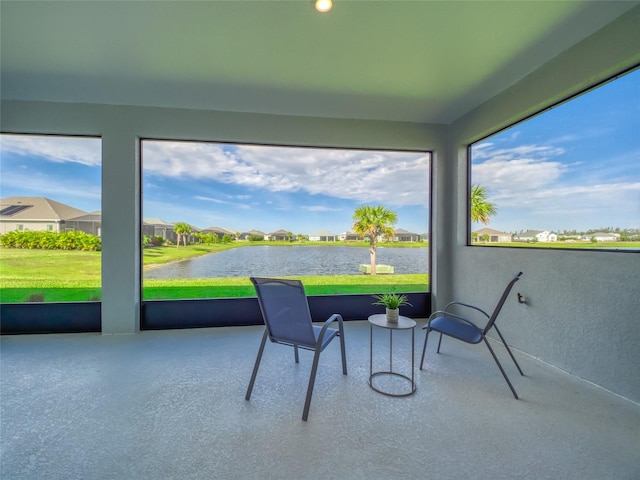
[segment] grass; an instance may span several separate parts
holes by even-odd
[[[9,249],[0,247],[0,303],[18,303],[30,301],[62,302],[99,300],[101,296],[101,252],[91,252],[47,250]],[[428,287],[428,274],[408,275],[359,275],[292,277],[303,280],[308,294],[315,295],[427,291]],[[256,295],[247,277],[228,278],[184,279],[151,279],[143,282],[143,299],[222,298],[245,297]],[[282,242],[253,242],[236,244],[191,245],[187,247],[153,247],[144,249],[143,256],[145,269],[159,265],[244,246],[268,245],[323,246],[367,246],[362,242],[345,243],[341,242],[308,242],[303,244]],[[537,243],[533,244],[521,243],[484,244],[480,242],[474,245],[484,246],[554,248],[602,248],[606,249],[625,248],[640,248],[640,242],[600,243]],[[426,247],[427,243],[412,243],[392,246],[405,248]],[[391,245],[381,244],[381,248]]]
[[[20,303],[29,301],[64,302],[101,300],[101,252],[89,252],[50,250],[5,249],[0,246],[0,303]],[[358,275],[289,277],[303,280],[308,295],[423,291],[428,289],[428,274],[388,275],[373,276]],[[143,299],[230,298],[255,296],[255,290],[246,276],[225,278],[181,279],[150,279],[143,282]],[[191,245],[187,247],[157,247],[145,248],[143,252],[145,269],[159,265],[248,245],[292,245],[285,242],[252,242],[251,244],[209,245]],[[346,244],[314,242],[302,246],[333,246]],[[362,247],[362,243],[358,242],[350,245]],[[424,243],[413,246],[425,247]]]
[[[361,294],[387,292],[414,292],[427,291],[428,285],[428,274],[409,274],[405,275],[366,276],[361,275],[281,277],[301,280],[304,284],[306,293],[310,295]],[[247,277],[229,277],[225,278],[191,279],[156,279],[144,281],[144,298],[148,300],[155,299],[208,298],[226,298],[249,297],[255,296],[255,290]]]
[[[600,242],[596,243],[586,242],[533,242],[529,243],[523,242],[480,242],[473,242],[473,246],[504,247],[535,248],[558,249],[578,249],[607,250],[624,249],[622,250],[635,249],[640,250],[640,242]]]

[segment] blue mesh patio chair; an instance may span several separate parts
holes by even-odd
[[[440,333],[437,353],[439,353],[443,334],[470,344],[485,343],[509,386],[515,398],[519,398],[505,371],[499,361],[487,339],[486,335],[493,327],[496,331],[521,375],[524,375],[502,334],[495,323],[498,316],[513,286],[519,279],[523,272],[519,272],[509,283],[502,294],[491,316],[479,307],[455,301],[447,304],[444,310],[432,313],[423,329],[427,330],[425,338],[420,367],[422,371],[429,332],[434,331]],[[469,319],[449,311],[453,307],[461,307],[476,310],[486,317],[488,321],[482,329]]]
[[[251,395],[267,338],[274,343],[294,347],[295,362],[299,363],[298,348],[315,351],[303,412],[302,419],[307,420],[320,354],[335,337],[340,337],[343,374],[347,375],[347,370],[343,324],[343,317],[338,314],[331,315],[322,326],[313,325],[306,296],[302,282],[295,280],[288,280],[250,277],[256,290],[261,311],[266,326],[245,398],[249,400]],[[337,320],[338,329],[328,327]]]

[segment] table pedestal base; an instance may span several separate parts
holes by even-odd
[[[405,375],[395,372],[387,371],[379,371],[371,374],[369,378],[369,386],[374,390],[379,393],[389,396],[396,397],[403,397],[411,395],[416,392],[416,386],[414,381],[409,377]],[[393,376],[398,377],[409,382],[410,386],[410,391],[403,393],[393,393],[381,390],[374,385],[373,382],[374,377],[378,377],[379,376]]]

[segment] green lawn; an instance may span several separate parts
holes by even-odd
[[[100,282],[101,252],[91,252],[48,250],[8,249],[0,247],[0,303],[18,303],[30,301],[62,302],[73,301],[98,301],[101,296]],[[415,274],[411,275],[379,275],[374,277],[361,275],[290,277],[300,279],[304,282],[307,293],[311,295],[336,294],[427,291],[428,286],[428,274]],[[184,279],[150,279],[143,283],[143,299],[224,298],[256,296],[248,277]],[[186,248],[166,247],[144,248],[144,262],[145,268],[228,249],[240,247],[244,244],[214,245],[191,245]],[[287,243],[257,242],[246,245],[266,244],[271,245],[292,245]],[[311,246],[318,246],[323,244],[315,242]],[[337,243],[325,244],[328,248]],[[424,243],[414,245],[424,247]],[[353,246],[362,246],[361,242]]]
[[[0,247],[0,303],[18,303],[30,301],[62,302],[71,301],[95,301],[101,298],[101,252],[13,249]],[[394,274],[376,276],[356,275],[297,277],[304,282],[307,293],[311,295],[426,291],[428,287],[428,274],[403,275]],[[222,298],[255,296],[254,290],[247,277],[233,278],[183,279],[155,279],[145,281],[143,285],[143,299]],[[145,248],[143,254],[145,269],[158,265],[243,246],[266,245],[283,245],[330,246],[345,245],[359,247],[366,246],[363,242],[344,243],[340,242],[330,243],[315,242],[302,244],[282,242],[252,242],[244,243],[201,245],[191,245],[186,248],[166,247]],[[592,243],[518,244],[514,243],[490,244],[485,246],[554,248],[640,248],[640,242]],[[424,243],[392,245],[407,248],[429,246]]]
[[[599,249],[608,250],[621,249],[625,250],[632,249],[640,250],[640,242],[600,242],[596,243],[588,242],[533,242],[529,243],[523,242],[497,242],[487,243],[481,241],[473,243],[473,246],[506,247],[533,248],[560,249]]]

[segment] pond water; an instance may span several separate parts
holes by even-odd
[[[370,264],[369,248],[365,247],[347,247],[343,246],[327,247],[299,246],[256,246],[231,249],[154,268],[144,272],[144,278],[201,278],[224,277],[263,276],[349,275],[363,275],[359,270],[359,264]],[[396,274],[428,273],[428,248],[395,248],[377,247],[377,264],[392,265]]]

